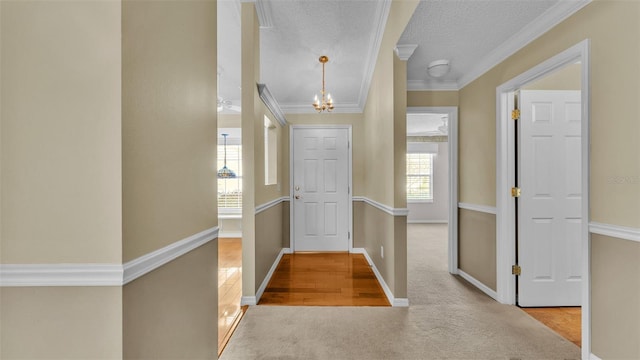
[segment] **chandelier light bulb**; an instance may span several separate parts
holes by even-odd
[[[326,93],[325,88],[325,64],[329,61],[328,57],[323,55],[319,58],[319,62],[322,63],[322,81],[321,100],[316,93],[314,100],[314,102],[312,105],[318,113],[325,111],[331,112],[334,109],[333,100],[330,94]]]

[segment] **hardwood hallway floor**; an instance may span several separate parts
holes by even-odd
[[[241,238],[220,238],[218,245],[218,340],[219,355],[222,352],[240,318],[242,310],[240,305],[242,286],[242,251]]]
[[[270,282],[260,300],[259,305],[310,305],[333,306],[390,306],[386,297],[371,268],[362,254],[338,253],[297,253],[284,255],[279,264]]]

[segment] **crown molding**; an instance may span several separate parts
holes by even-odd
[[[486,56],[476,63],[474,67],[457,81],[445,81],[413,80],[411,79],[407,81],[407,90],[412,91],[458,91],[469,84],[542,35],[590,3],[593,0],[576,0],[572,1],[560,1],[551,7],[529,24],[521,29],[503,43],[494,49]]]
[[[259,96],[264,103],[274,116],[281,126],[286,126],[287,122],[283,111],[277,101],[270,92],[266,84],[257,84]]]
[[[529,24],[523,27],[516,33],[482,59],[468,72],[458,80],[459,89],[463,88],[512,55],[578,11],[591,2],[591,0],[575,0],[573,1],[559,1],[539,16]]]
[[[358,98],[357,113],[362,113],[366,103],[373,76],[385,29],[391,6],[392,0],[383,0],[379,1],[376,1],[377,6],[374,21],[377,25],[373,35],[370,41],[369,52],[366,58],[366,63],[364,67],[364,74]],[[357,112],[355,111],[348,111],[351,112]]]
[[[293,104],[285,105],[281,105],[282,110],[286,114],[319,114],[313,107],[311,103],[308,105],[297,105]],[[335,108],[330,113],[362,113],[363,111],[358,104],[350,103],[344,104],[338,103],[334,103]]]
[[[401,60],[406,61],[411,57],[418,46],[418,44],[397,44],[394,50],[396,54],[400,59]]]
[[[439,81],[417,80],[407,80],[407,90],[410,91],[458,91],[460,88],[456,81]]]
[[[272,9],[269,1],[261,0],[255,0],[256,10],[258,17],[261,29],[271,29],[275,27],[273,20]]]

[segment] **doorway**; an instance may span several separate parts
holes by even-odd
[[[573,294],[582,306],[581,318],[582,328],[582,355],[590,354],[589,287],[589,238],[588,231],[589,155],[588,151],[589,131],[588,57],[589,41],[585,40],[511,80],[497,88],[497,218],[497,289],[498,301],[507,304],[524,304],[537,296],[540,300],[534,300],[528,305],[545,306],[559,304],[549,300],[548,295],[539,296],[546,291],[554,295],[556,290],[542,290],[531,285],[545,285],[570,281],[573,285],[579,284],[577,293],[574,285]],[[558,138],[569,139],[570,147],[565,140],[563,154],[577,152],[579,160],[564,163],[558,169],[550,170],[550,162],[556,163],[560,157],[551,151],[553,134],[536,131],[535,126],[544,125],[543,116],[536,125],[536,117],[548,114],[555,105],[546,100],[535,103],[541,105],[538,110],[530,101],[527,106],[538,114],[528,114],[527,124],[523,130],[522,120],[511,120],[523,116],[512,112],[522,99],[516,99],[516,94],[520,89],[534,88],[548,80],[544,90],[549,90],[548,79],[557,78],[573,65],[578,65],[579,86],[578,117],[572,116],[568,126],[578,133],[564,134]],[[573,207],[571,215],[552,213],[553,207],[543,203],[538,210],[533,200],[547,200],[556,197],[569,197],[577,201],[565,203],[559,207]],[[573,240],[573,248],[560,258],[553,242],[554,234],[567,232]],[[532,247],[525,237],[533,237],[544,240],[537,246]],[[558,171],[563,172],[562,186],[546,180],[557,178]],[[570,197],[566,191],[560,194],[559,187],[573,189]],[[556,226],[554,218],[563,217],[563,226]],[[547,128],[557,132],[562,132],[548,121]],[[574,173],[569,184],[564,179],[566,173]],[[521,194],[526,192],[529,198],[518,198],[518,186]],[[523,157],[516,149],[530,152]],[[528,300],[518,299],[528,291]],[[536,215],[533,210],[548,211]],[[536,165],[536,155],[543,159]],[[557,273],[559,268],[564,268],[564,274]],[[525,261],[527,268],[517,266]],[[525,102],[532,95],[525,94]],[[566,81],[559,81],[564,86],[568,85]],[[524,168],[522,162],[527,163],[528,169]],[[527,277],[522,277],[523,272],[527,272]]]
[[[435,131],[443,132],[444,128],[441,117],[446,116],[446,122],[447,140],[446,144],[447,158],[447,192],[448,197],[447,202],[448,243],[447,247],[448,251],[448,271],[452,274],[459,274],[458,263],[458,175],[458,107],[407,107],[407,119],[416,114],[425,114],[438,116],[439,124],[434,127]],[[406,146],[409,148],[409,140]]]
[[[292,237],[291,244],[293,251],[349,251],[353,248],[351,236],[352,230],[351,157],[351,126],[291,126],[291,191],[292,195],[291,216]]]

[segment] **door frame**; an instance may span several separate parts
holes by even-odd
[[[577,61],[581,61],[581,99],[582,103],[581,142],[581,158],[582,205],[581,209],[582,221],[581,231],[582,253],[582,359],[589,358],[590,350],[590,239],[588,227],[589,221],[589,172],[590,114],[590,87],[589,62],[590,40],[586,39],[497,87],[496,92],[496,186],[496,200],[497,210],[496,217],[497,299],[500,303],[514,305],[516,301],[515,277],[511,273],[511,266],[515,264],[515,204],[509,190],[515,183],[515,158],[514,123],[510,118],[514,103],[512,94],[518,89],[533,81],[543,77],[556,70]]]
[[[352,172],[352,155],[353,151],[352,132],[352,125],[292,125],[289,126],[289,190],[290,212],[290,246],[291,252],[295,252],[295,239],[294,216],[294,201],[293,197],[294,191],[294,135],[295,129],[346,129],[348,132],[347,136],[348,144],[348,190],[348,230],[350,235],[348,239],[348,251],[353,253],[353,195]]]
[[[448,271],[452,274],[458,274],[458,176],[458,107],[407,107],[407,114],[425,113],[448,114],[448,148],[449,156],[448,167],[449,203],[448,236]]]

